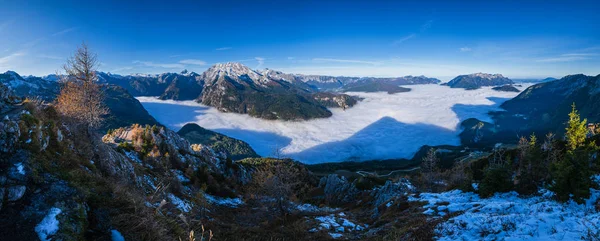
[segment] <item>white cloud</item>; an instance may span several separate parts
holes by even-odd
[[[367,61],[359,60],[343,59],[325,58],[313,58],[312,60],[315,62],[327,62],[346,63],[365,64],[374,65],[378,65],[382,64],[381,62]]]
[[[461,144],[458,135],[460,129],[459,124],[462,120],[471,117],[486,121],[491,120],[487,113],[492,110],[497,110],[499,104],[487,99],[491,96],[502,98],[512,98],[519,93],[493,91],[490,87],[474,90],[453,89],[438,85],[415,85],[410,92],[393,94],[381,93],[351,93],[366,98],[353,107],[345,110],[332,108],[333,117],[303,121],[280,121],[264,120],[241,114],[220,112],[212,107],[206,108],[193,101],[180,102],[174,101],[161,101],[154,98],[138,98],[150,113],[160,122],[175,130],[188,122],[195,122],[204,127],[247,142],[261,155],[271,156],[275,147],[283,147],[283,154],[306,163],[333,162],[353,158],[360,160],[411,157],[422,145]],[[193,111],[197,116],[182,115]],[[164,104],[147,104],[150,102],[159,102]]]
[[[255,68],[259,68],[263,66],[265,59],[266,58],[259,57],[255,57],[255,59],[258,63],[258,66]]]
[[[50,36],[57,36],[62,35],[76,30],[79,28],[73,27],[72,28],[68,28],[55,33]]]
[[[2,57],[0,57],[0,66],[7,67],[4,65],[11,64],[9,63],[18,57],[23,56],[26,54],[23,52],[16,52],[9,55]]]
[[[138,60],[132,62],[132,63],[141,65],[149,67],[157,68],[174,69],[181,69],[185,68],[184,64],[178,63],[156,63],[149,61],[136,61]]]
[[[296,58],[292,57],[287,57],[288,60],[294,60]]]
[[[538,59],[537,62],[545,62],[549,63],[564,62],[571,62],[583,60],[587,60],[594,56],[596,56],[596,54],[588,53],[571,53],[567,54],[563,54],[559,56],[555,57],[546,58],[542,59]]]
[[[217,51],[221,51],[228,50],[232,49],[232,47],[223,47],[215,49]]]
[[[468,52],[472,51],[472,49],[468,47],[461,47],[460,50],[462,52]]]
[[[206,65],[206,62],[201,60],[195,59],[185,59],[187,60],[183,60],[179,61],[180,64],[193,65],[198,65],[203,66],[201,65]]]
[[[393,45],[397,45],[401,44],[406,41],[415,37],[416,37],[416,34],[413,33],[413,34],[408,35],[404,37],[393,42]]]

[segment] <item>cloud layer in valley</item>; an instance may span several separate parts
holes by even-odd
[[[293,158],[306,163],[315,163],[351,160],[363,160],[397,158],[410,158],[422,145],[459,145],[459,140],[457,136],[460,131],[458,126],[461,121],[471,117],[489,121],[488,111],[497,109],[501,102],[513,97],[516,93],[495,91],[488,88],[468,91],[436,85],[411,85],[412,92],[394,94],[380,93],[349,93],[364,98],[359,104],[347,110],[331,109],[333,116],[329,118],[298,122],[272,121],[255,118],[245,115],[230,113],[223,113],[213,108],[190,101],[163,101],[150,97],[138,97],[145,108],[160,122],[176,131],[187,122],[195,122],[201,126],[248,142],[260,155],[271,156],[280,147],[284,156]]]

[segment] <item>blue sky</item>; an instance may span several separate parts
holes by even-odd
[[[447,80],[459,74],[479,72],[499,73],[515,78],[552,76],[557,77],[575,73],[600,75],[600,4],[595,1],[321,1],[112,1],[56,1],[0,0],[0,71],[13,70],[25,75],[43,75],[56,72],[80,43],[85,40],[97,54],[101,63],[100,70],[119,74],[177,72],[185,69],[201,72],[216,62],[239,61],[254,69],[270,68],[294,73],[357,76],[388,76],[421,75],[437,77]]]

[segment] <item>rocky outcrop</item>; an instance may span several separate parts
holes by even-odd
[[[205,129],[194,123],[187,123],[176,133],[188,141],[193,144],[199,144],[209,146],[217,153],[223,153],[227,155],[227,158],[234,160],[240,160],[246,158],[259,157],[249,144],[240,140],[232,138],[210,130]]]
[[[344,94],[336,94],[324,92],[319,92],[321,93],[317,93],[313,94],[313,98],[318,102],[323,105],[327,107],[340,108],[344,109],[344,110],[353,106],[357,103],[357,99],[351,96]]]
[[[374,199],[373,204],[375,207],[379,207],[387,202],[391,199],[401,196],[406,196],[410,192],[416,191],[415,187],[406,179],[402,178],[396,182],[389,180],[382,186],[374,188],[371,192],[371,195]]]
[[[360,194],[360,191],[356,188],[354,184],[349,182],[345,177],[335,174],[331,174],[327,176],[320,179],[319,186],[324,189],[325,199],[329,204],[336,205],[351,203],[356,202],[355,198]]]

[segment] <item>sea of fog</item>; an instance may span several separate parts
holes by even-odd
[[[388,94],[384,92],[372,93],[353,92],[348,94],[365,98],[356,105],[348,109],[332,108],[333,117],[306,121],[277,121],[254,118],[247,115],[220,112],[214,108],[191,101],[160,100],[153,97],[137,97],[142,104],[159,122],[176,131],[188,122],[194,122],[205,128],[245,141],[250,144],[259,155],[268,156],[290,157],[308,164],[352,160],[365,160],[399,158],[411,158],[422,145],[459,145],[460,122],[471,117],[491,122],[487,112],[499,109],[500,104],[518,94],[513,92],[501,92],[486,88],[474,90],[455,89],[439,85],[410,85],[411,91],[404,93]],[[521,91],[528,86],[518,87]]]

